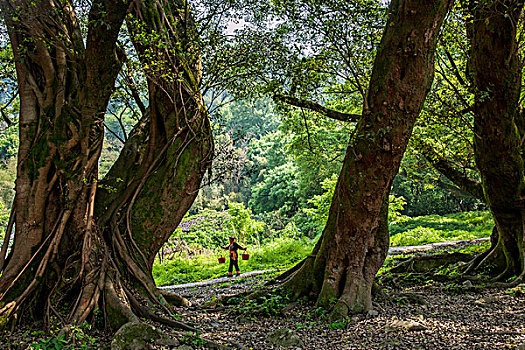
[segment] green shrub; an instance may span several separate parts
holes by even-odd
[[[185,253],[191,255],[201,255],[204,250],[215,250],[222,245],[227,245],[229,236],[236,236],[238,241],[241,245],[246,244],[258,244],[276,237],[276,232],[269,230],[263,222],[252,219],[251,209],[247,208],[241,203],[230,202],[228,211],[219,212],[213,211],[206,211],[196,215],[185,217],[162,249],[161,256],[166,256],[170,259],[174,253]]]
[[[30,349],[50,350],[85,349],[93,349],[98,347],[96,346],[98,339],[94,336],[89,334],[91,327],[88,323],[84,323],[79,326],[74,325],[70,327],[67,333],[63,333],[59,335],[47,337],[41,337],[29,346]],[[34,335],[42,335],[35,332]]]
[[[475,232],[477,237],[484,237],[489,236],[494,224],[489,211],[476,211],[472,212],[467,212],[442,215],[429,215],[410,218],[407,217],[403,220],[390,225],[390,234],[394,235],[400,232],[404,232],[419,227],[426,227],[444,231],[450,231],[457,230],[471,232]]]
[[[266,316],[279,316],[282,314],[282,310],[291,300],[288,296],[277,293],[272,293],[253,299],[245,299],[240,302],[236,307],[238,312],[244,315],[254,315],[254,314]]]
[[[264,237],[260,235],[263,233],[265,227],[264,223],[251,219],[252,213],[250,208],[245,208],[243,203],[230,202],[228,211],[229,215],[225,221],[225,231],[232,235],[237,237],[241,242],[254,243],[262,241]]]

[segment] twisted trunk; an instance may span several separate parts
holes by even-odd
[[[120,64],[115,42],[128,6],[126,1],[96,1],[89,15],[90,22],[101,21],[108,25],[90,28],[85,46],[73,8],[66,4],[48,0],[34,3],[29,1],[2,1],[1,7],[14,51],[20,96],[20,137],[15,198],[16,219],[14,244],[0,280],[0,319],[3,324],[18,314],[31,314],[33,319],[47,321],[51,304],[66,299],[74,288],[60,288],[68,280],[72,280],[71,286],[89,282],[90,276],[102,273],[99,262],[87,270],[74,262],[86,260],[83,247],[93,234],[93,200],[96,189],[97,169],[103,138],[103,120],[106,108]]]
[[[522,135],[523,118],[519,111],[519,101],[521,89],[522,64],[519,56],[517,39],[517,28],[524,5],[524,1],[512,1],[508,0],[471,4],[472,25],[471,36],[471,52],[470,65],[473,73],[475,89],[474,143],[476,163],[481,175],[484,196],[493,216],[499,236],[496,246],[480,263],[489,263],[497,265],[499,275],[495,279],[502,279],[523,274],[524,268],[524,221],[522,197],[525,186]]]
[[[433,79],[434,52],[441,25],[450,5],[448,0],[425,1],[397,0],[390,4],[389,17],[375,61],[367,98],[369,110],[364,111],[349,145],[332,201],[328,221],[322,235],[313,252],[293,276],[285,283],[285,287],[297,296],[309,295],[316,299],[319,306],[327,307],[335,300],[332,316],[338,318],[351,313],[361,312],[371,308],[371,290],[376,273],[383,263],[387,253],[389,238],[387,220],[389,191],[410,137],[416,119],[419,114]]]
[[[16,211],[15,242],[0,280],[0,326],[12,321],[48,321],[52,313],[68,323],[85,321],[99,308],[114,329],[139,317],[160,318],[148,310],[147,306],[154,306],[168,312],[151,276],[151,267],[155,254],[177,225],[195,197],[203,175],[209,164],[212,145],[206,110],[198,89],[200,70],[197,52],[191,52],[193,35],[191,19],[181,2],[172,7],[164,0],[136,2],[132,10],[143,37],[157,33],[170,33],[160,37],[163,43],[184,42],[164,51],[157,41],[134,42],[144,65],[162,67],[164,71],[148,72],[150,104],[148,112],[134,129],[117,162],[103,182],[97,183],[97,170],[103,138],[103,119],[116,77],[121,66],[116,43],[120,28],[129,9],[130,1],[114,0],[94,1],[89,17],[89,28],[85,46],[73,9],[61,2],[45,0],[36,2],[28,1],[1,1],[2,13],[7,23],[16,58],[21,105],[20,116],[20,143],[15,205]],[[175,321],[163,320],[172,325],[185,327]]]
[[[213,145],[207,112],[199,88],[201,76],[199,54],[194,50],[195,28],[182,1],[174,3],[161,0],[144,0],[140,6],[133,6],[128,24],[139,59],[147,68],[155,65],[155,69],[146,69],[149,93],[149,105],[146,115],[131,133],[118,159],[101,183],[96,202],[96,215],[103,231],[114,237],[113,244],[125,263],[128,279],[137,291],[156,297],[151,302],[162,296],[156,288],[151,272],[155,256],[176,228],[196,197],[204,174],[211,164]],[[169,24],[177,31],[173,32],[166,29]]]

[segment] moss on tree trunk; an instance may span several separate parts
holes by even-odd
[[[367,97],[368,110],[364,111],[349,145],[332,201],[327,224],[312,256],[284,285],[297,296],[310,294],[320,306],[328,307],[333,305],[332,316],[337,318],[352,313],[361,312],[371,308],[371,291],[375,275],[384,262],[388,247],[388,228],[387,223],[388,197],[393,178],[396,174],[416,120],[432,82],[435,46],[442,22],[450,4],[449,0],[421,1],[396,0],[390,4],[388,19],[374,64]]]
[[[151,276],[151,267],[155,254],[174,229],[195,198],[202,178],[210,163],[212,148],[211,133],[206,110],[198,88],[200,65],[198,53],[193,51],[191,18],[182,2],[174,4],[163,0],[135,3],[132,12],[135,16],[144,15],[140,29],[145,39],[155,30],[165,36],[151,35],[175,46],[173,50],[153,52],[159,43],[150,38],[143,43],[135,41],[137,50],[151,49],[146,58],[140,57],[144,65],[163,67],[163,72],[146,72],[149,86],[149,110],[133,131],[118,160],[100,187],[96,178],[103,137],[103,119],[116,77],[120,69],[120,54],[115,43],[131,1],[95,0],[92,6],[87,39],[85,45],[71,7],[57,12],[51,0],[16,2],[21,6],[3,7],[2,12],[7,22],[16,57],[21,100],[20,123],[21,132],[15,206],[16,216],[15,243],[0,280],[0,318],[3,323],[10,321],[34,321],[48,323],[50,315],[59,315],[67,323],[82,322],[94,316],[93,311],[99,309],[113,329],[141,317],[148,317],[190,330],[175,320],[164,320],[144,306],[150,306],[170,313]],[[65,48],[74,48],[78,55],[74,64],[65,60]],[[64,28],[71,32],[62,36]],[[149,21],[156,16],[161,21]],[[166,24],[176,32],[166,30]]]
[[[510,1],[472,3],[470,9],[472,18],[470,66],[472,70],[475,89],[474,130],[474,143],[476,163],[481,175],[484,196],[493,216],[499,236],[496,246],[481,262],[481,266],[487,263],[496,264],[499,275],[495,278],[500,279],[522,274],[524,267],[524,252],[523,248],[524,224],[522,197],[525,187],[522,135],[519,131],[524,119],[519,109],[519,101],[521,90],[522,62],[519,56],[517,39],[517,27],[523,7],[523,1]]]

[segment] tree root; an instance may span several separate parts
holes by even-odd
[[[404,261],[385,272],[384,275],[391,273],[418,272],[426,272],[436,268],[461,262],[468,262],[472,260],[472,255],[458,252],[447,253],[432,255],[414,256]]]
[[[164,290],[159,290],[160,294],[165,298],[167,302],[174,306],[184,306],[188,307],[192,305],[190,301],[176,293]]]
[[[131,306],[134,311],[135,309],[139,316],[151,319],[152,320],[166,325],[176,329],[181,329],[187,331],[197,332],[197,329],[185,323],[161,316],[158,315],[142,305],[135,297],[130,291],[125,288],[124,289],[129,300]]]
[[[525,272],[524,272],[514,280],[510,282],[500,282],[496,281],[486,284],[485,287],[490,288],[500,288],[504,289],[509,288],[513,288],[525,282]]]
[[[490,248],[478,255],[469,263],[467,267],[463,272],[466,274],[471,274],[483,264],[488,257],[492,255],[497,245],[499,234],[497,230],[496,226],[494,226],[491,233],[490,240],[491,244]]]

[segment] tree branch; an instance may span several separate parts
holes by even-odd
[[[453,74],[457,77],[458,81],[462,86],[467,87],[469,86],[465,81],[461,75],[459,70],[453,58],[451,53],[445,48],[446,44],[446,42],[445,44],[442,38],[440,41],[443,46],[443,50],[452,68]]]
[[[305,108],[319,113],[327,117],[337,120],[346,122],[351,121],[356,121],[360,119],[362,115],[345,113],[329,109],[317,103],[310,101],[296,98],[291,96],[287,96],[278,94],[274,94],[273,97],[274,100],[298,107]]]
[[[1,108],[0,109],[1,115],[8,127],[12,125],[13,123],[6,114],[5,111],[6,108],[15,100],[18,95],[18,88],[17,91],[13,94],[8,102]]]
[[[121,142],[123,143],[121,144],[125,144],[125,141],[114,131],[104,122],[103,124],[106,129],[112,134]]]
[[[484,200],[483,188],[480,182],[470,178],[465,174],[459,171],[454,167],[454,163],[438,154],[431,146],[423,141],[418,140],[415,147],[435,169],[446,177],[462,190],[470,194],[477,199]]]

